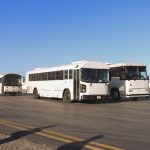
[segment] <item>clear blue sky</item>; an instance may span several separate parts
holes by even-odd
[[[114,63],[122,61],[130,62],[145,63],[148,67],[148,72],[150,73],[150,0],[0,0],[0,73],[15,72],[24,75],[29,70],[36,67],[49,67],[63,64],[67,64],[73,61],[80,60],[96,60],[110,62]]]

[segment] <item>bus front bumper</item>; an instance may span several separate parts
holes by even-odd
[[[97,100],[107,98],[110,96],[108,95],[83,95],[82,97],[81,95],[81,100]]]
[[[150,94],[133,94],[124,96],[125,98],[129,98],[140,97],[149,97],[150,95]]]

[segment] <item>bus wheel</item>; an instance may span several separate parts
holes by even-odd
[[[118,101],[120,100],[120,94],[118,89],[112,89],[111,92],[111,96],[113,100]]]
[[[63,101],[66,102],[71,103],[71,95],[69,90],[65,90],[63,94]]]
[[[39,93],[38,95],[38,90],[35,88],[33,92],[34,98],[39,99],[40,97]]]

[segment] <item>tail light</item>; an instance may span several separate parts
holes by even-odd
[[[86,85],[82,84],[80,84],[80,91],[81,93],[85,93],[86,91]]]

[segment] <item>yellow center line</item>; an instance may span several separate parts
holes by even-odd
[[[124,149],[112,146],[100,143],[94,142],[90,142],[88,143],[94,145],[98,146],[112,150],[124,150]],[[44,132],[54,134],[61,136],[65,136],[64,137],[72,139],[73,140],[82,141],[85,139],[73,137],[72,136],[68,136],[57,133],[56,133],[52,131],[47,130],[43,130]]]
[[[71,136],[66,135],[54,132],[54,131],[47,130],[43,129],[42,131],[46,133],[52,134],[58,136],[65,138],[72,139],[70,140],[84,141],[84,139],[78,138]],[[112,150],[125,150],[122,148],[116,147],[104,144],[95,142],[91,142],[87,143],[95,146],[98,146]],[[6,122],[9,123],[19,126],[24,126],[26,128],[31,129],[34,127],[26,125],[25,125],[18,123],[13,122],[0,119],[1,120]]]
[[[43,133],[44,132],[35,132],[34,134],[43,136],[44,137],[45,137],[59,141],[67,143],[72,143],[76,141],[65,139],[51,135]],[[21,127],[14,125],[11,123],[6,123],[6,121],[3,122],[1,119],[0,125],[1,124],[11,127],[22,130],[28,130],[26,131],[30,130],[24,127]],[[105,149],[95,147],[88,144],[86,144],[82,147],[87,148],[93,150],[103,150]]]

